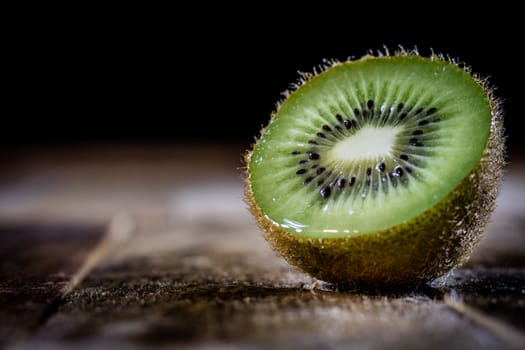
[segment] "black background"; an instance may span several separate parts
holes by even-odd
[[[267,123],[269,116],[284,90],[299,77],[297,71],[310,71],[325,58],[360,57],[370,49],[382,49],[385,44],[393,52],[400,44],[409,49],[417,46],[421,54],[429,56],[431,48],[437,53],[446,53],[465,62],[497,88],[495,95],[504,100],[509,148],[510,153],[521,153],[525,138],[519,134],[523,124],[519,107],[521,90],[517,82],[524,81],[519,55],[513,54],[504,40],[490,40],[482,30],[439,32],[434,35],[413,31],[408,34],[389,31],[356,35],[325,33],[294,35],[278,33],[243,32],[213,32],[167,35],[125,31],[96,31],[90,30],[70,31],[66,28],[52,32],[35,30],[16,41],[14,46],[5,52],[9,62],[5,68],[8,77],[1,141],[4,151],[14,147],[114,143],[233,143],[248,146],[261,126]],[[490,35],[503,37],[508,33],[501,31]]]

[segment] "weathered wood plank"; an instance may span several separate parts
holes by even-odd
[[[17,226],[0,226],[0,347],[26,337],[39,326],[53,312],[64,293],[72,288],[90,255],[104,237],[106,229],[100,226],[57,225]]]
[[[242,200],[242,186],[235,170],[239,153],[216,149],[178,150],[154,151],[94,153],[52,156],[55,171],[48,170],[49,158],[30,158],[4,179],[6,186],[0,186],[0,221],[33,222],[70,218],[75,222],[104,222],[120,210],[134,212],[135,229],[131,238],[117,246],[72,292],[67,295],[25,341],[15,344],[17,349],[107,348],[112,347],[136,349],[165,347],[200,348],[341,348],[418,349],[422,348],[501,349],[517,348],[524,332],[522,314],[524,304],[525,238],[524,216],[525,185],[522,168],[514,166],[509,170],[497,211],[484,239],[469,264],[448,277],[441,285],[417,291],[363,294],[349,291],[336,292],[324,284],[311,291],[312,281],[309,277],[292,269],[272,253],[244,207]],[[39,168],[45,176],[35,178]]]
[[[352,292],[337,292],[325,287],[311,290],[312,280],[307,276],[293,270],[271,252],[248,217],[241,214],[233,221],[224,208],[223,216],[213,216],[203,220],[179,220],[164,213],[137,216],[137,230],[133,238],[116,250],[75,289],[32,341],[26,344],[27,348],[67,346],[88,347],[150,348],[176,345],[189,348],[215,347],[222,348],[281,348],[298,347],[308,349],[328,348],[429,349],[455,348],[468,349],[512,349],[514,345],[443,302],[441,293],[449,292],[452,282],[432,291],[418,291],[397,293],[364,294]],[[468,278],[460,274],[455,277],[454,286],[467,285]],[[524,283],[521,272],[515,276],[517,283]],[[186,218],[193,218],[189,205]],[[214,202],[213,195],[207,195],[208,201]],[[492,297],[499,299],[499,289]],[[464,295],[470,295],[465,286]],[[182,209],[174,203],[175,210]]]

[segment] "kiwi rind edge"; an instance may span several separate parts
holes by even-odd
[[[334,238],[314,238],[302,237],[284,230],[275,224],[263,214],[254,199],[249,180],[251,155],[255,144],[244,154],[245,174],[245,200],[270,246],[289,263],[319,280],[361,288],[371,288],[416,286],[442,276],[465,263],[483,234],[485,227],[494,208],[502,177],[505,155],[503,128],[503,115],[500,101],[493,94],[493,90],[485,80],[472,73],[471,69],[451,58],[432,53],[430,59],[446,61],[463,69],[483,88],[490,103],[491,111],[491,128],[485,149],[479,163],[448,196],[431,209],[405,223],[377,232],[352,237]],[[296,89],[320,73],[314,70],[313,74],[303,73],[298,83],[292,87]],[[419,56],[417,50],[408,51],[401,48],[393,56]],[[320,67],[321,72],[341,63],[335,60],[330,60]],[[281,106],[282,100],[272,114],[272,119]],[[372,59],[377,56],[366,55],[361,60]],[[293,91],[286,91],[283,95],[287,98]],[[378,56],[392,56],[386,53],[379,52]]]

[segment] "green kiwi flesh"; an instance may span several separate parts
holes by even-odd
[[[455,63],[436,55],[427,58],[404,52],[393,56],[367,56],[355,61],[335,62],[317,75],[308,75],[296,90],[287,94],[258,140],[245,157],[247,172],[245,192],[248,204],[267,240],[288,262],[321,280],[366,287],[417,284],[439,277],[465,261],[482,234],[494,205],[500,182],[504,153],[500,107],[485,84]]]

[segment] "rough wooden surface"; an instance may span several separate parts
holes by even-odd
[[[72,225],[34,225],[28,226],[14,225],[0,227],[0,347],[26,337],[38,328],[55,309],[59,304],[63,295],[73,288],[76,283],[80,280],[90,256],[105,235],[105,230],[104,226]]]
[[[292,269],[269,249],[242,202],[242,184],[236,169],[241,149],[212,147],[197,149],[137,149],[75,152],[27,153],[17,155],[14,168],[3,174],[0,185],[0,226],[31,222],[37,226],[51,222],[71,222],[79,227],[107,222],[117,214],[121,219],[107,231],[120,238],[103,260],[99,259],[80,284],[61,297],[44,318],[10,345],[15,349],[116,348],[132,349],[153,348],[266,348],[449,349],[524,349],[525,273],[525,184],[523,166],[515,163],[509,168],[498,208],[483,240],[469,263],[446,278],[418,290],[369,292],[339,291],[323,283],[316,284],[309,277]],[[32,309],[22,307],[19,314],[1,323],[0,328],[5,334],[20,319],[32,319]],[[70,247],[71,254],[85,260],[76,254],[78,247]],[[0,300],[2,307],[10,302],[10,297]],[[93,246],[78,243],[84,251]],[[79,239],[74,234],[64,241]]]

